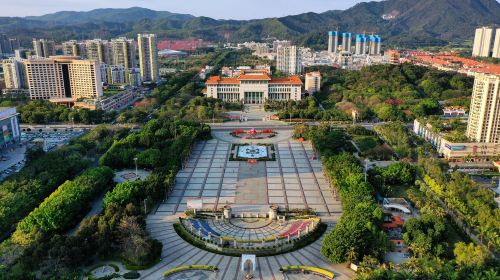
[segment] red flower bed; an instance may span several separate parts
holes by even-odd
[[[240,134],[245,132],[246,131],[239,129],[235,129],[237,130],[233,130],[233,133]]]
[[[266,129],[262,130],[262,133],[271,133],[275,132],[271,129]]]

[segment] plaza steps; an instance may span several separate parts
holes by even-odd
[[[259,216],[264,216],[269,213],[270,205],[236,205],[232,204],[231,207],[232,212],[233,216],[238,217],[242,214],[250,214],[254,215],[259,214]]]

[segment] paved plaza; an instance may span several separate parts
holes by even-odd
[[[231,143],[216,139],[207,141],[197,143],[193,150],[185,168],[178,173],[174,189],[167,201],[159,206],[157,211],[172,214],[177,214],[183,212],[187,209],[187,200],[191,198],[203,198],[203,207],[208,210],[222,207],[226,204],[230,204],[234,208],[247,206],[252,207],[262,206],[264,208],[272,204],[278,205],[282,208],[295,209],[310,207],[322,216],[339,215],[341,211],[340,200],[334,198],[324,174],[318,157],[316,157],[310,143],[301,143],[292,139],[281,140],[275,144],[276,152],[276,161],[262,161],[250,166],[246,161],[228,161]]]
[[[176,233],[173,227],[173,223],[178,222],[177,217],[163,213],[157,213],[148,217],[147,224],[147,228],[153,238],[157,239],[164,244],[161,262],[149,269],[141,271],[141,279],[162,279],[162,273],[170,269],[177,267],[196,264],[217,266],[220,270],[215,274],[215,279],[232,280],[244,279],[244,275],[241,271],[241,257],[233,257],[216,254],[202,250],[186,242],[180,237]],[[308,246],[293,252],[275,256],[267,257],[257,257],[256,271],[253,279],[270,280],[284,279],[282,274],[279,270],[279,267],[293,265],[304,265],[324,268],[335,273],[335,279],[344,280],[353,278],[354,272],[346,268],[344,264],[333,264],[324,258],[320,252],[321,243],[324,236],[312,244]],[[330,228],[335,223],[327,221]]]
[[[290,209],[304,209],[309,207],[315,210],[331,230],[342,213],[340,201],[333,196],[318,157],[314,152],[310,143],[302,143],[293,139],[291,130],[280,129],[276,138],[249,141],[255,144],[264,143],[275,145],[276,161],[260,161],[255,164],[250,164],[245,161],[229,161],[231,143],[239,143],[248,141],[230,137],[231,129],[218,129],[213,132],[214,139],[197,143],[193,148],[190,156],[184,167],[177,175],[174,189],[166,201],[159,205],[155,212],[147,217],[147,228],[153,238],[163,243],[162,259],[160,263],[149,269],[141,271],[141,279],[162,279],[162,273],[174,267],[197,264],[218,266],[219,270],[215,275],[209,275],[217,279],[244,279],[241,269],[241,257],[233,257],[216,254],[196,248],[179,237],[172,226],[187,208],[187,201],[192,198],[203,198],[203,209],[218,209],[227,204],[231,205],[232,211],[238,218],[242,214],[251,213],[254,218],[256,213],[265,214],[269,210],[269,206],[273,204]],[[345,267],[345,264],[335,265],[324,258],[320,252],[323,237],[312,244],[294,252],[268,257],[257,257],[255,279],[269,280],[284,279],[284,275],[278,269],[283,266],[300,265],[319,267],[335,272],[337,279],[351,279],[354,273]],[[235,217],[229,221],[209,221],[210,226],[225,235],[251,239],[258,239],[278,234],[287,226],[269,222],[264,219],[249,220],[248,215],[245,221]],[[300,277],[298,274],[290,277]]]

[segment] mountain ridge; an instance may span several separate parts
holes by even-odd
[[[214,42],[253,40],[259,41],[267,39],[290,39],[314,47],[323,47],[326,43],[326,31],[331,30],[349,31],[355,33],[376,33],[382,35],[386,43],[405,46],[443,45],[450,41],[459,42],[472,39],[475,27],[494,24],[500,26],[500,3],[494,0],[387,0],[378,2],[367,2],[359,3],[346,10],[333,10],[320,13],[311,12],[281,17],[247,20],[219,20],[208,17],[180,14],[137,7],[122,9],[97,9],[86,12],[78,12],[64,11],[41,16],[29,17],[0,17],[0,29],[11,35],[23,36],[29,42],[30,37],[44,37],[58,40],[81,39],[97,37],[108,38],[121,35],[134,36],[139,32],[155,32],[161,37],[176,38],[198,38]]]

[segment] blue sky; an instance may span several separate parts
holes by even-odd
[[[192,14],[196,16],[206,16],[219,19],[248,19],[270,17],[276,17],[313,11],[314,12],[321,12],[334,9],[346,9],[357,3],[367,1],[359,0],[0,0],[0,16],[17,16],[40,15],[64,10],[79,11],[85,11],[97,8],[125,8],[135,6],[167,11]]]

